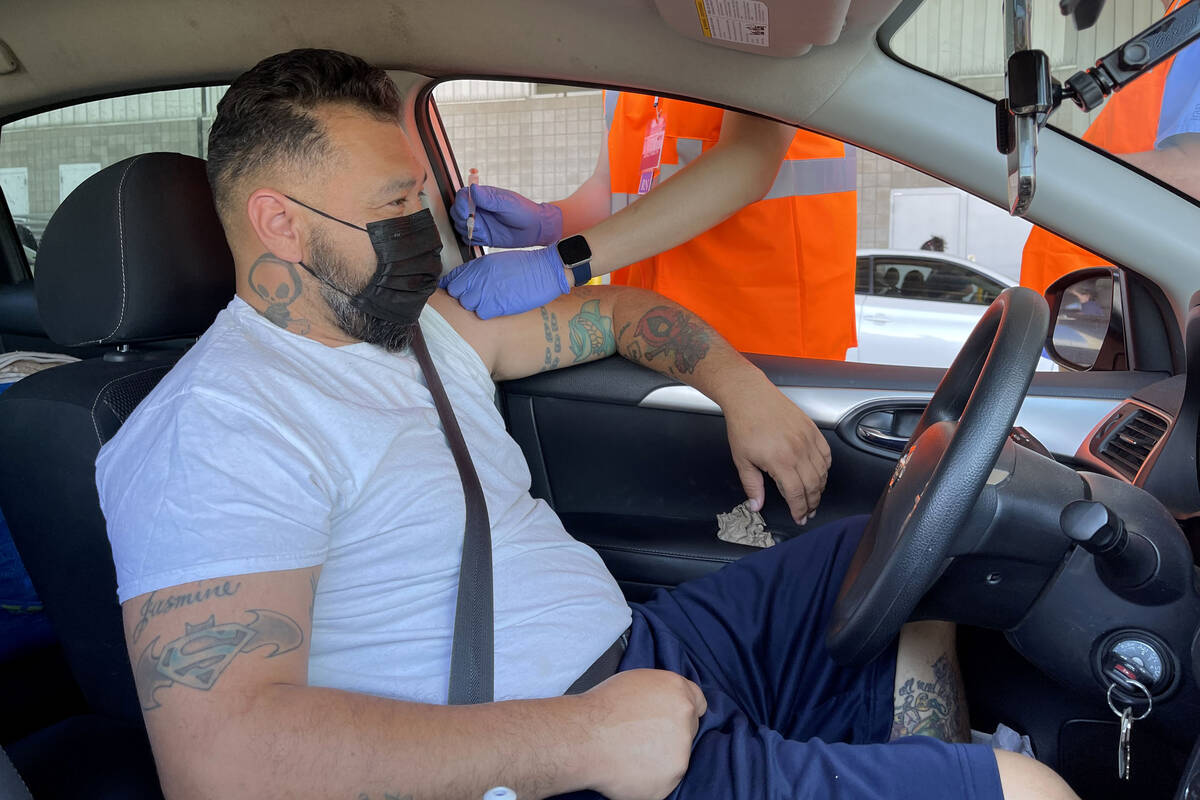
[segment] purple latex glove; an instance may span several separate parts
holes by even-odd
[[[463,187],[457,192],[450,211],[453,223],[460,237],[466,239],[467,219],[470,212],[468,192],[473,194],[475,202],[475,222],[470,244],[508,248],[552,244],[562,237],[562,212],[558,207],[548,203],[536,203],[515,192],[492,186],[476,185]]]
[[[439,284],[458,300],[463,307],[474,312],[482,319],[521,313],[541,306],[570,291],[563,262],[555,247],[533,250],[515,250],[488,254],[459,266],[443,277]]]

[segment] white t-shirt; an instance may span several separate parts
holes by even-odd
[[[121,602],[150,591],[204,579],[322,565],[315,603],[309,663],[309,684],[423,702],[445,703],[465,511],[460,479],[421,371],[411,353],[392,354],[364,342],[334,349],[277,327],[236,297],[209,329],[141,404],[97,457],[97,485],[112,547]],[[495,618],[495,699],[546,697],[561,694],[629,625],[631,615],[619,589],[595,552],[570,537],[548,505],[531,497],[529,469],[494,404],[494,384],[478,355],[432,307],[424,309],[422,328],[483,486],[492,527]]]

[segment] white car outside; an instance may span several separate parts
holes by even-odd
[[[880,364],[938,367],[949,366],[988,305],[1006,288],[1017,284],[1011,279],[973,262],[940,252],[878,249],[860,249],[857,254],[855,305],[858,345],[847,350],[846,361]],[[1058,366],[1043,356],[1037,368],[1042,371],[1056,371]]]

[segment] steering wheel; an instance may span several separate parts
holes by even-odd
[[[1037,365],[1047,330],[1049,311],[1042,297],[1028,288],[1005,289],[987,309],[938,386],[915,429],[882,497],[877,503],[843,581],[827,633],[827,644],[833,659],[844,664],[864,664],[883,652],[940,574],[955,537],[978,498],[1009,435]]]

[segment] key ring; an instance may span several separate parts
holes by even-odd
[[[1152,695],[1146,686],[1137,680],[1129,679],[1129,683],[1141,690],[1145,695],[1147,703],[1147,709],[1139,716],[1135,716],[1131,717],[1131,721],[1139,721],[1147,717],[1151,712],[1153,705]],[[1117,717],[1124,717],[1124,712],[1118,711],[1113,701],[1113,690],[1117,688],[1117,683],[1111,683],[1106,694],[1106,699],[1110,708]]]

